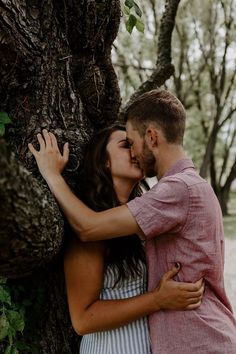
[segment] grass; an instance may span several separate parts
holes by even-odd
[[[231,193],[229,207],[229,216],[224,217],[224,226],[225,236],[229,238],[234,239],[236,240],[236,191],[235,191]]]

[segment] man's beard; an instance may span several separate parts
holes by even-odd
[[[147,145],[145,141],[144,141],[142,158],[143,166],[143,170],[146,177],[153,177],[157,175],[157,171],[155,167],[156,165],[156,160],[153,153],[150,150]]]

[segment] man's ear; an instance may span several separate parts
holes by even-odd
[[[146,141],[147,143],[149,148],[153,148],[158,147],[159,141],[159,133],[157,129],[154,126],[150,125],[149,125],[146,130]]]

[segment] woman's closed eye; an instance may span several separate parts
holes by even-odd
[[[124,140],[126,141],[122,141],[122,143],[120,145],[121,148],[130,149],[130,145],[128,141]]]

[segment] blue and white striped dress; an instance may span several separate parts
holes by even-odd
[[[150,341],[147,318],[145,317],[117,329],[101,332],[94,333],[83,336],[80,348],[80,354],[151,354]],[[142,270],[142,274],[133,279],[131,276],[126,279],[121,281],[114,286],[117,279],[116,269],[110,266],[108,266],[105,272],[103,288],[100,295],[100,299],[107,300],[123,299],[142,294],[146,291],[146,283],[147,277],[146,270],[146,266],[141,262],[140,266]]]

